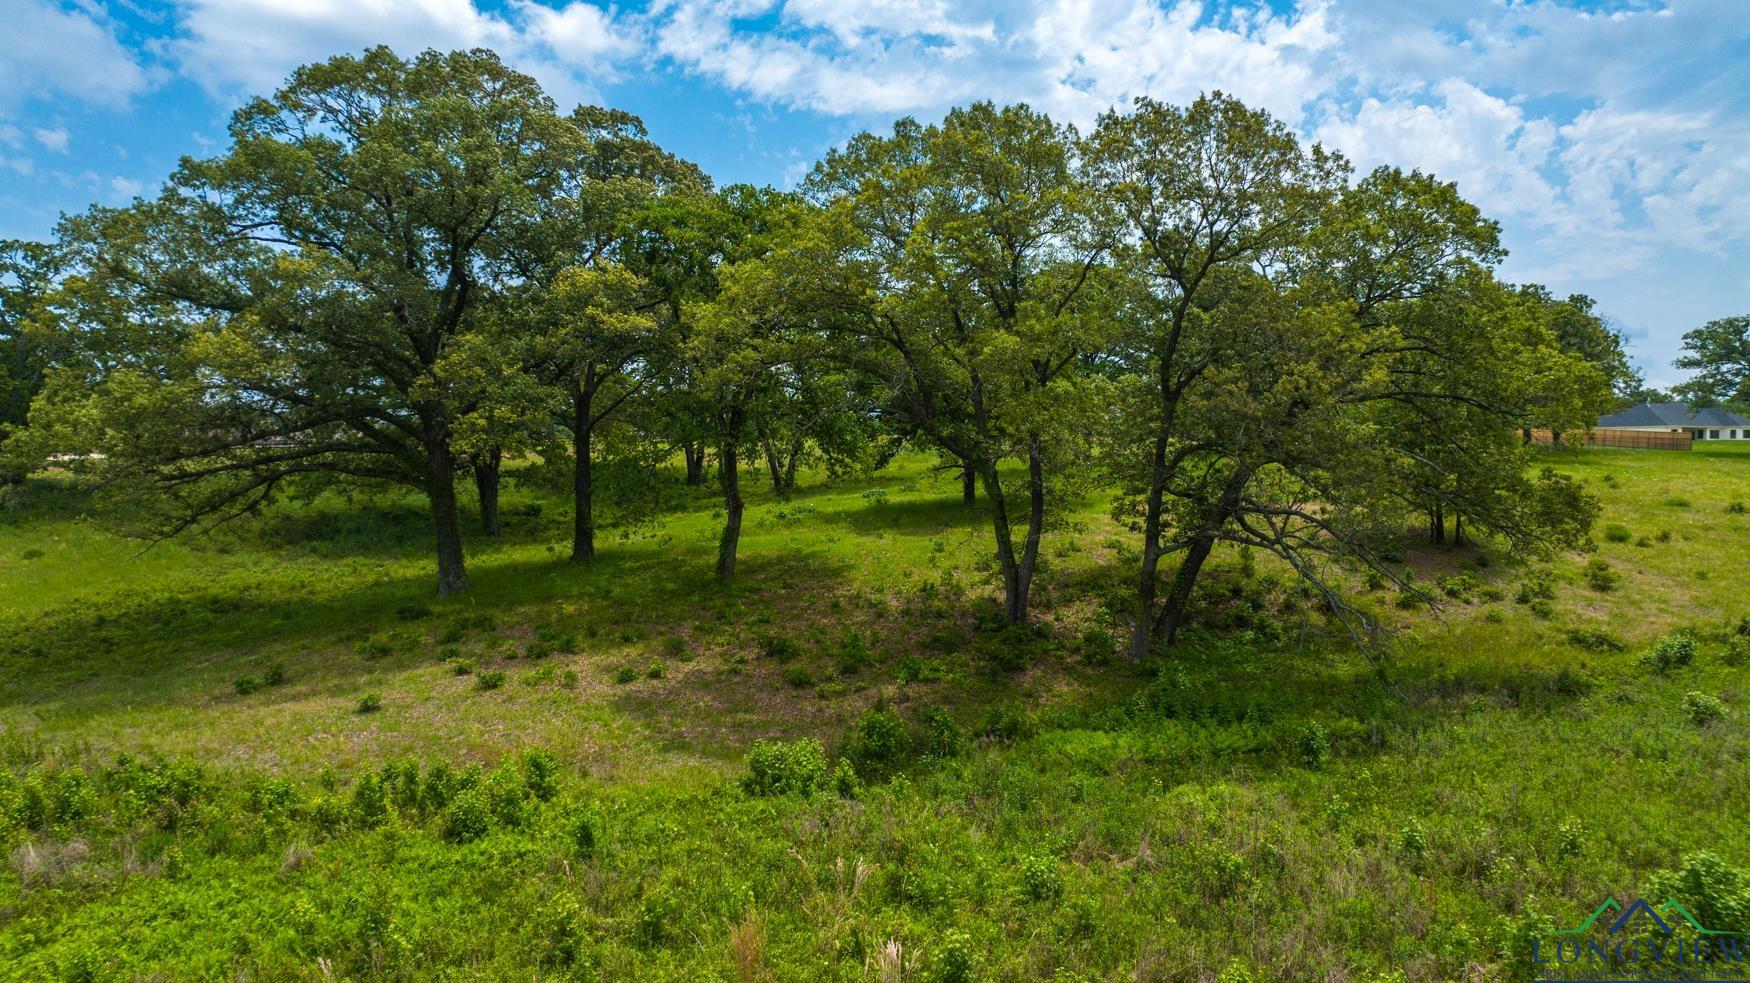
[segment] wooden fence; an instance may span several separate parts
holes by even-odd
[[[1688,451],[1692,449],[1693,438],[1688,431],[1672,432],[1658,432],[1608,429],[1595,429],[1586,433],[1583,442],[1588,445],[1646,449]],[[1533,442],[1544,444],[1554,444],[1553,434],[1547,430],[1532,430]]]

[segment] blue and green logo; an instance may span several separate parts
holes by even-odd
[[[1541,970],[1558,969],[1569,978],[1604,982],[1608,977],[1629,980],[1739,980],[1750,966],[1750,938],[1743,933],[1708,928],[1680,902],[1672,897],[1655,906],[1640,898],[1625,907],[1612,896],[1600,904],[1577,927],[1554,931],[1551,938],[1532,940],[1532,963]]]

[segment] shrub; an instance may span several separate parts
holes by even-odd
[[[1660,543],[1669,543],[1672,538],[1672,534],[1670,530],[1661,530],[1655,537],[1656,541]]]
[[[1697,645],[1695,637],[1687,631],[1679,631],[1662,637],[1637,660],[1637,664],[1645,670],[1663,674],[1686,667],[1693,662],[1697,653]]]
[[[1295,740],[1297,754],[1304,763],[1315,767],[1322,763],[1331,751],[1331,743],[1329,735],[1323,726],[1316,722],[1308,722],[1300,730]]]
[[[1580,627],[1571,627],[1566,630],[1566,638],[1572,644],[1587,651],[1598,652],[1622,652],[1626,647],[1622,640],[1608,631],[1600,629]]]
[[[1117,651],[1117,641],[1109,631],[1102,627],[1092,627],[1082,633],[1079,646],[1082,659],[1087,664],[1097,666],[1109,665],[1113,661]]]
[[[1733,501],[1726,507],[1726,511],[1730,514],[1745,514],[1747,510],[1745,504],[1741,501]]]
[[[837,762],[832,774],[830,782],[832,789],[840,798],[851,799],[856,797],[861,787],[861,783],[852,765],[841,757]]]
[[[903,683],[922,683],[943,681],[948,677],[948,673],[938,660],[927,659],[914,655],[907,655],[900,660],[896,668],[896,678]]]
[[[1475,574],[1466,572],[1439,578],[1438,584],[1443,593],[1452,598],[1459,599],[1466,599],[1483,585],[1481,581]]]
[[[526,818],[526,795],[528,791],[524,776],[506,760],[489,776],[484,786],[494,822],[504,827],[512,829],[521,828]]]
[[[859,774],[879,776],[887,773],[903,764],[910,751],[910,739],[903,720],[896,714],[882,707],[874,707],[864,713],[847,735],[844,747],[844,755],[856,768]]]
[[[254,676],[246,675],[235,678],[233,682],[234,689],[238,695],[248,695],[257,691],[261,684]]]
[[[959,930],[951,930],[945,935],[942,943],[930,965],[929,980],[933,983],[969,983],[976,978],[977,960],[976,951],[969,936]]]
[[[601,817],[592,811],[585,811],[576,816],[569,825],[568,834],[573,849],[579,856],[588,857],[593,855],[601,838]]]
[[[1607,541],[1619,543],[1628,542],[1631,538],[1631,532],[1625,525],[1618,523],[1612,523],[1605,526],[1603,533]]]
[[[385,788],[378,774],[374,772],[364,772],[354,786],[350,804],[351,822],[359,828],[370,829],[380,826],[387,821],[389,814],[389,803]]]
[[[450,664],[452,673],[457,676],[464,676],[474,673],[474,664],[471,660],[463,658],[454,659]]]
[[[528,793],[539,801],[550,801],[558,792],[558,762],[552,754],[544,749],[536,748],[525,751],[522,761],[523,780]]]
[[[944,708],[938,706],[927,709],[922,716],[923,733],[919,743],[922,754],[930,758],[943,759],[958,756],[964,747],[964,735],[951,714]]]
[[[1683,855],[1677,870],[1662,870],[1651,876],[1647,897],[1675,898],[1706,928],[1712,931],[1750,932],[1750,875],[1729,865],[1712,853],[1704,851]]]
[[[466,627],[461,621],[451,621],[437,634],[436,641],[440,644],[452,644],[462,641],[466,634]]]
[[[645,679],[658,680],[664,678],[666,674],[666,667],[664,663],[659,660],[652,660],[647,666],[644,672]]]
[[[390,642],[384,639],[372,637],[361,641],[355,647],[356,652],[362,657],[368,660],[372,660],[386,656],[393,652],[393,647]]]
[[[1682,704],[1685,714],[1692,723],[1698,726],[1703,726],[1724,718],[1726,714],[1725,704],[1717,697],[1697,691],[1691,691],[1684,696]]]
[[[807,667],[799,665],[787,666],[783,674],[784,681],[791,687],[801,688],[811,686],[815,681],[812,673]]]
[[[810,737],[791,742],[756,741],[745,759],[750,772],[742,780],[742,788],[751,795],[765,796],[780,795],[811,795],[824,785],[827,772],[825,752],[819,741]]]
[[[282,664],[276,662],[266,669],[263,676],[263,683],[268,686],[278,686],[284,684],[287,680],[286,670]]]
[[[379,693],[372,692],[360,696],[357,701],[355,707],[356,712],[360,714],[367,714],[379,710],[382,704],[382,699]]]
[[[506,676],[504,670],[492,670],[478,673],[475,684],[476,690],[488,691],[500,688],[504,683]]]
[[[1055,859],[1047,856],[1031,855],[1022,860],[1020,867],[1020,874],[1023,890],[1030,899],[1042,901],[1058,897],[1062,891],[1062,879]]]
[[[1596,591],[1605,592],[1612,590],[1620,583],[1621,577],[1610,565],[1607,561],[1600,558],[1593,558],[1586,567],[1586,579],[1589,586]]]
[[[616,670],[613,679],[616,684],[624,685],[632,683],[638,679],[638,673],[636,669],[630,666],[623,666]]]
[[[1554,616],[1554,608],[1550,601],[1542,599],[1538,599],[1531,602],[1529,606],[1529,611],[1535,616],[1544,620],[1548,620]]]
[[[759,639],[759,647],[762,655],[779,662],[786,662],[801,655],[800,646],[793,640],[785,636],[772,634],[763,636]]]
[[[1033,736],[1033,722],[1024,709],[1017,705],[994,706],[988,710],[980,732],[981,736],[1007,743]]]
[[[444,811],[441,825],[444,838],[452,842],[465,843],[479,839],[489,831],[491,822],[491,804],[484,790],[477,786],[466,789],[456,796]]]

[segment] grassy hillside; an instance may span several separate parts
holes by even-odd
[[[1596,553],[1522,568],[1475,549],[1431,549],[1407,540],[1403,561],[1440,607],[1378,589],[1365,602],[1401,630],[1380,667],[1343,645],[1284,573],[1262,559],[1222,554],[1199,607],[1205,623],[1168,658],[1136,668],[1112,657],[1135,549],[1096,499],[1048,537],[1034,633],[994,624],[986,516],[959,504],[957,481],[909,457],[870,479],[752,500],[736,587],[710,580],[717,521],[710,491],[672,487],[656,517],[611,531],[595,564],[565,563],[563,504],[512,487],[503,540],[471,542],[469,595],[432,600],[425,518],[402,500],[320,498],[195,539],[143,546],[88,518],[78,490],[41,478],[0,514],[0,836],[11,862],[0,876],[0,972],[21,978],[1186,979],[1530,979],[1529,939],[1581,921],[1603,898],[1671,893],[1712,923],[1750,916],[1750,891],[1731,877],[1750,862],[1745,684],[1750,677],[1750,455],[1706,445],[1689,454],[1599,450],[1551,455],[1605,500]]]

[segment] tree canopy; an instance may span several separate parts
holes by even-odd
[[[1354,573],[1400,578],[1383,559],[1410,526],[1526,553],[1580,544],[1595,512],[1585,492],[1538,465],[1523,429],[1577,430],[1641,382],[1591,299],[1501,282],[1498,227],[1436,176],[1384,167],[1358,177],[1338,154],[1302,142],[1278,120],[1217,92],[1180,107],[1142,98],[1081,134],[1029,106],[980,103],[856,136],[821,160],[796,192],[712,182],[655,143],[636,116],[597,106],[561,113],[535,83],[483,51],[398,56],[383,48],[299,69],[279,92],[240,108],[221,156],[184,161],[157,197],[64,219],[53,245],[6,247],[0,281],[1,424],[30,420],[21,445],[98,476],[111,492],[155,504],[163,533],[226,520],[291,489],[347,480],[415,488],[431,505],[440,593],[466,587],[457,482],[472,473],[485,534],[496,534],[499,467],[570,473],[575,561],[595,554],[595,461],[619,453],[649,475],[677,453],[696,484],[712,459],[724,510],[714,571],[733,580],[745,513],[744,470],[763,457],[773,490],[788,495],[803,461],[824,461],[830,474],[880,463],[902,443],[930,450],[966,477],[966,501],[986,514],[1003,619],[1025,623],[1044,539],[1065,502],[1102,491],[1139,540],[1130,621],[1132,655],[1172,641],[1186,621],[1205,562],[1221,542],[1275,554],[1359,637],[1372,627],[1345,596]],[[1692,332],[1692,356],[1717,399],[1744,398],[1743,324],[1726,321]]]

